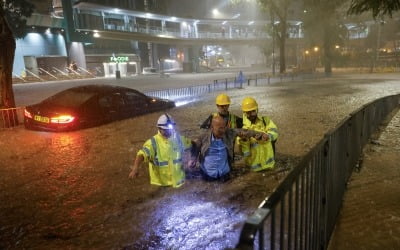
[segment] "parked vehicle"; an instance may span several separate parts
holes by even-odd
[[[169,109],[175,107],[175,103],[173,101],[147,96],[136,90],[124,87],[105,85],[86,85],[84,86],[74,87],[60,92],[44,100],[37,104],[31,105],[26,107],[24,113],[24,124],[26,128],[30,129],[50,131],[64,131],[96,126],[114,121],[128,118],[151,112]]]

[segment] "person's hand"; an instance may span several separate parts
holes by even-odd
[[[264,141],[268,141],[270,138],[269,139],[269,134],[265,133],[263,134],[261,139]]]
[[[188,159],[188,164],[189,168],[195,168],[197,163],[197,159],[190,159],[189,161]]]
[[[129,174],[128,178],[131,179],[136,178],[140,175],[139,174],[137,170],[137,168],[133,168]]]
[[[261,140],[263,135],[263,133],[258,133],[253,137],[257,140]]]

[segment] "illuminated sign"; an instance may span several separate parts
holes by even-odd
[[[111,62],[115,62],[119,63],[123,62],[127,62],[129,61],[129,57],[127,56],[111,56],[110,59]]]

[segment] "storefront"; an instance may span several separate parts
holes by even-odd
[[[140,60],[139,56],[135,54],[115,55],[109,55],[105,54],[101,55],[97,54],[98,55],[87,55],[86,58],[87,67],[91,72],[97,76],[111,77],[115,76],[117,71],[119,71],[121,77],[131,76],[135,75],[140,74],[141,70]]]

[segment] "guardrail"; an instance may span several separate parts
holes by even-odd
[[[261,73],[240,77],[236,77],[220,79],[214,80],[213,83],[174,89],[161,90],[149,91],[144,94],[155,97],[177,101],[187,98],[192,97],[198,96],[209,93],[217,91],[226,91],[230,89],[241,88],[245,86],[249,86],[252,84],[255,86],[266,84],[270,84],[276,82],[282,81],[285,79],[294,79],[295,75],[291,74],[284,74],[274,77],[272,75],[265,73]]]
[[[299,165],[294,168],[272,194],[261,203],[258,208],[246,221],[242,229],[236,249],[289,249],[327,249],[328,244],[335,225],[336,219],[341,207],[346,184],[354,168],[359,161],[363,148],[372,134],[387,115],[400,104],[400,95],[395,95],[382,98],[365,105],[357,111],[353,113],[325,136],[304,158]]]
[[[11,128],[16,126],[19,125],[20,121],[23,121],[24,107],[16,107],[18,108],[14,108],[0,109],[0,128]]]

